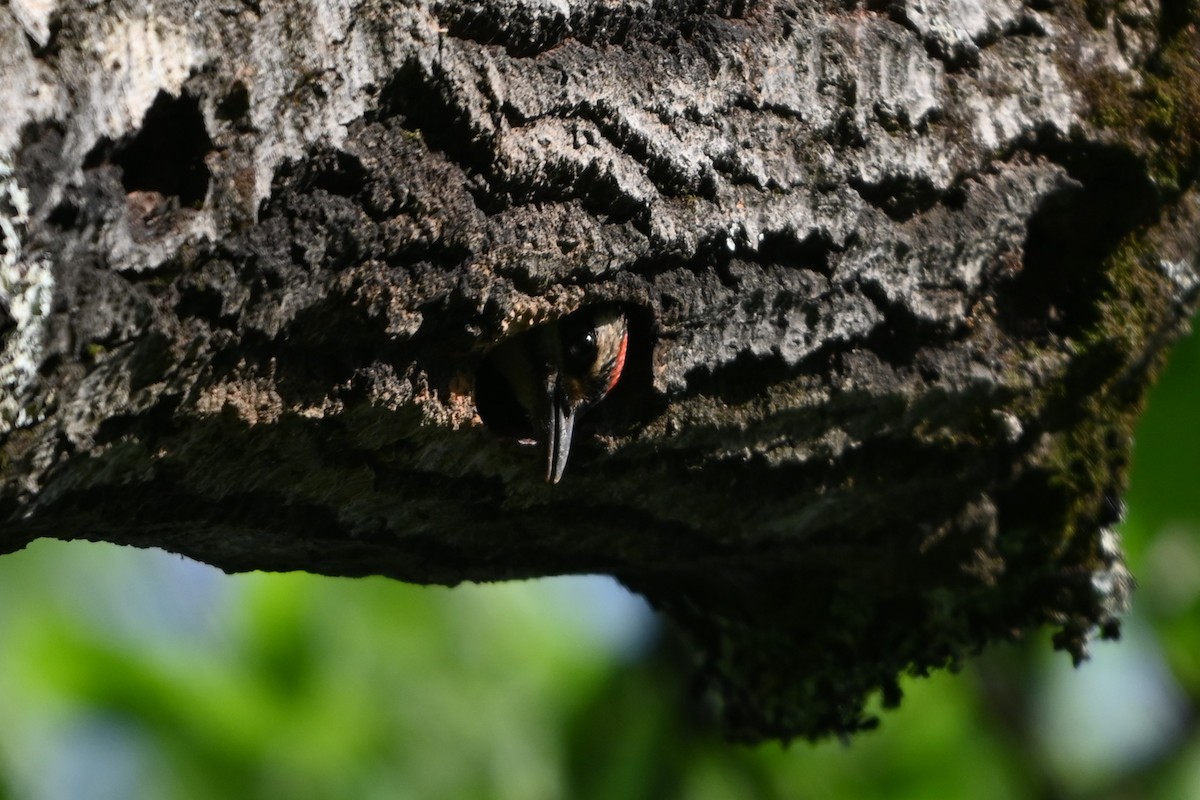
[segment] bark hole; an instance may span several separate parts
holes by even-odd
[[[164,197],[177,199],[179,207],[199,209],[203,206],[211,175],[203,159],[212,148],[197,98],[175,97],[160,91],[144,118],[142,128],[128,143],[118,147],[111,161],[122,168],[122,183],[127,193],[154,192]]]
[[[623,351],[619,378],[580,422],[581,429],[597,428],[608,429],[625,428],[642,422],[661,411],[661,404],[653,401],[652,372],[653,327],[648,310],[634,305],[606,303],[584,307],[558,320],[525,330],[501,341],[485,355],[475,375],[475,402],[481,419],[492,432],[504,437],[522,439],[537,438],[527,404],[520,396],[522,388],[513,384],[530,375],[519,375],[525,368],[538,368],[537,360],[547,345],[547,339],[554,337],[559,329],[579,327],[580,321],[588,319],[602,310],[618,309],[624,317],[628,332],[627,343]]]
[[[216,107],[215,116],[219,119],[232,122],[242,120],[248,115],[250,108],[250,97],[248,87],[240,81],[236,81],[231,86],[228,92],[221,98]]]
[[[1145,178],[1144,167],[1126,151],[1097,149],[1066,164],[1071,180],[1043,200],[1028,220],[1022,269],[998,294],[1001,321],[1017,334],[1039,336],[1047,334],[1078,336],[1098,324],[1099,298],[1113,289],[1106,262],[1121,241],[1132,231],[1154,219],[1162,202],[1153,185]]]

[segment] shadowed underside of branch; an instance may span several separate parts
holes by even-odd
[[[984,646],[1049,624],[1077,660],[1093,634],[1114,635],[1131,586],[1115,531],[1132,429],[1149,379],[1194,306],[1200,230],[1200,67],[1192,3],[867,2],[310,2],[225,7],[205,2],[147,12],[131,1],[86,10],[15,2],[0,10],[0,94],[11,111],[0,127],[0,550],[46,535],[163,547],[230,570],[277,569],[449,584],[590,571],[614,574],[676,621],[696,646],[702,679],[733,736],[749,739],[853,733],[871,692],[897,703],[899,675],[953,665]],[[475,370],[499,341],[601,303],[628,316],[629,356],[617,388],[580,422],[565,479],[548,486],[540,451],[484,424],[475,409]]]

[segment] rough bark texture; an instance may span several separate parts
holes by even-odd
[[[1198,259],[1200,86],[1195,2],[940,0],[880,2],[671,0],[324,2],[65,3],[9,0],[0,26],[0,550],[16,550],[35,537],[86,538],[165,548],[226,568],[385,575],[428,584],[594,571],[615,574],[679,623],[696,645],[700,673],[732,735],[749,739],[848,733],[868,724],[863,702],[875,691],[894,704],[900,673],[950,666],[987,644],[1051,623],[1077,659],[1095,631],[1112,636],[1131,587],[1115,532],[1131,432],[1148,380],[1193,307]],[[630,365],[613,395],[588,416],[563,484],[549,487],[533,451],[486,429],[473,408],[473,372],[490,346],[523,329],[599,301],[624,303],[632,318]]]

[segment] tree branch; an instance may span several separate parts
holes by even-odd
[[[731,734],[748,739],[848,733],[870,724],[862,708],[873,690],[896,703],[898,675],[953,665],[985,645],[1050,623],[1077,659],[1096,630],[1112,636],[1131,589],[1116,533],[1132,431],[1146,386],[1194,307],[1200,246],[1200,68],[1194,3],[814,2],[392,2],[198,3],[153,11],[130,1],[89,8],[14,1],[0,11],[0,72],[7,115],[0,123],[0,550],[46,535],[162,547],[232,570],[278,569],[444,583],[584,572],[614,573],[684,627]],[[615,389],[580,421],[563,483],[548,486],[539,452],[478,417],[475,372],[495,344],[576,310],[614,303],[629,317],[629,360]]]

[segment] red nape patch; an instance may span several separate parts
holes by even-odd
[[[614,367],[604,392],[606,394],[612,390],[618,382],[623,370],[626,356],[628,337],[628,333],[623,333],[614,362]]]

